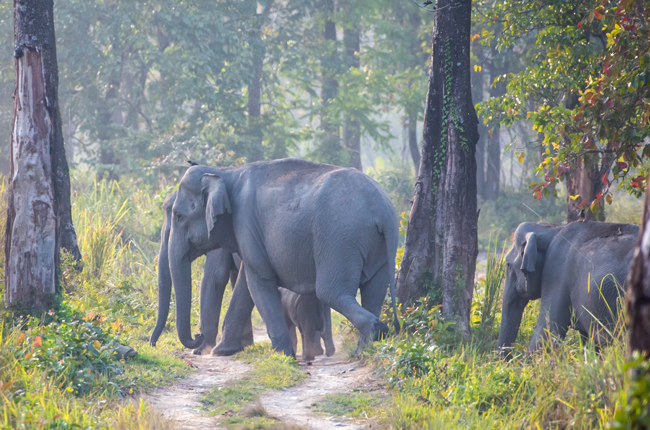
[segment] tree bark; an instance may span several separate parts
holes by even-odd
[[[397,294],[401,303],[408,304],[419,297],[429,295],[442,304],[443,317],[456,322],[459,329],[467,336],[470,331],[470,315],[476,259],[478,251],[477,236],[477,198],[475,146],[478,139],[477,118],[472,99],[470,80],[470,49],[471,1],[436,0],[429,85],[425,111],[421,162],[407,232],[404,254],[397,281]]]
[[[638,351],[648,357],[650,353],[650,188],[646,191],[642,226],[637,247],[634,256],[628,279],[627,309],[628,311],[627,330],[629,337],[628,347],[630,352]]]
[[[15,73],[14,110],[11,139],[11,170],[8,194],[8,206],[5,241],[5,301],[8,307],[21,310],[32,309],[45,309],[50,306],[56,292],[57,270],[60,260],[60,247],[68,249],[77,261],[81,258],[71,217],[69,172],[65,152],[58,101],[58,75],[53,18],[53,0],[14,0]]]
[[[407,106],[406,111],[408,123],[408,130],[409,148],[414,165],[416,175],[418,174],[420,166],[420,150],[417,141],[417,123],[419,115],[421,111],[421,105],[417,106]],[[415,10],[408,16],[408,22],[410,26],[410,53],[412,57],[411,68],[419,69],[424,61],[422,57],[423,50],[422,50],[418,33],[421,23],[421,17],[419,11]],[[410,81],[409,86],[412,86],[414,83]]]
[[[360,128],[360,122],[356,119],[346,118],[344,126],[344,145],[347,149],[350,166],[362,171],[360,148],[361,139]],[[345,28],[343,38],[346,57],[346,64],[347,68],[360,68],[360,63],[359,55],[360,49],[360,32],[355,28]],[[352,25],[357,25],[353,17],[352,19]]]
[[[500,124],[496,123],[491,125],[487,138],[487,165],[486,170],[484,195],[486,200],[495,200],[498,198],[500,186],[501,162],[500,158],[501,152],[500,129]],[[500,97],[506,94],[507,88],[506,82],[500,82],[495,85],[491,85],[489,92],[490,98]],[[500,67],[495,65],[492,60],[490,63],[490,78],[493,82],[496,77],[507,73],[508,69],[507,63]]]

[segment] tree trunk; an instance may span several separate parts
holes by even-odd
[[[565,182],[567,193],[567,222],[573,222],[582,219],[588,220],[605,221],[605,214],[603,210],[599,211],[595,214],[590,210],[591,202],[597,198],[597,194],[602,192],[604,188],[601,178],[603,173],[608,173],[612,162],[605,157],[601,163],[599,157],[594,154],[588,154],[576,161],[568,175]],[[578,94],[568,95],[565,105],[566,109],[573,109],[578,103]],[[564,138],[566,145],[570,145],[570,139],[568,135]],[[574,200],[569,196],[580,196]]]
[[[397,281],[397,295],[402,304],[408,304],[419,297],[429,295],[442,304],[443,317],[454,322],[467,337],[470,331],[470,316],[477,252],[477,208],[475,147],[478,140],[477,119],[472,99],[470,80],[470,49],[471,1],[436,0],[436,5],[429,85],[425,111],[421,163],[408,225],[404,254]]]
[[[45,309],[51,305],[56,291],[56,274],[60,259],[60,248],[64,247],[79,261],[80,255],[71,218],[70,191],[70,181],[64,145],[58,101],[58,75],[53,18],[53,0],[14,0],[15,68],[14,113],[11,138],[11,170],[8,194],[8,206],[5,241],[5,303],[13,309]]]
[[[648,357],[650,353],[650,188],[646,191],[643,218],[643,223],[628,280],[627,310],[628,310],[627,330],[629,337],[628,347],[630,352],[639,351]]]
[[[476,150],[477,176],[477,194],[485,199],[485,146],[487,134],[487,129],[482,120],[479,119],[478,126],[479,139],[477,143]],[[483,101],[483,72],[476,72],[472,74],[472,94],[473,102],[477,104]]]
[[[350,166],[362,171],[360,148],[361,138],[359,121],[355,119],[346,118],[344,127],[344,145],[347,149]],[[353,67],[358,69],[360,66],[359,51],[360,53],[360,32],[355,28],[345,28],[343,37],[346,57],[346,66],[348,69]],[[356,25],[354,19],[352,25]]]
[[[495,200],[498,198],[500,185],[501,163],[500,157],[501,153],[500,128],[500,124],[496,123],[491,125],[487,138],[487,164],[485,182],[485,191],[484,195],[486,200]],[[507,90],[505,82],[500,82],[495,85],[491,85],[489,92],[490,98],[499,97],[505,95]],[[502,67],[497,67],[492,60],[490,63],[490,78],[493,82],[496,77],[507,73],[508,69],[507,63]]]
[[[418,146],[417,139],[417,112],[410,112],[407,117],[408,125],[408,137],[410,154],[414,164],[416,175],[417,175],[420,165],[420,150]]]
[[[248,133],[251,139],[251,149],[248,161],[258,161],[264,159],[263,142],[263,135],[262,124],[260,123],[261,111],[261,83],[265,52],[266,54],[265,45],[261,38],[263,27],[273,4],[273,0],[267,1],[261,14],[254,17],[253,22],[253,29],[249,33],[251,40],[251,46],[253,51],[251,80],[248,85],[248,102],[247,106],[248,116]]]
[[[335,164],[347,164],[345,158],[341,155],[340,133],[338,121],[331,117],[328,108],[332,99],[335,98],[338,92],[338,82],[336,78],[338,58],[336,44],[336,26],[332,18],[335,11],[333,0],[327,0],[327,17],[325,24],[324,36],[326,43],[325,53],[321,61],[322,84],[321,93],[322,105],[321,120],[321,130],[323,134],[322,141],[318,156],[321,160]]]

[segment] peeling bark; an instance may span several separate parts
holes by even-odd
[[[53,4],[51,0],[14,0],[15,61],[16,79],[14,94],[14,111],[10,149],[11,169],[8,193],[8,205],[5,244],[5,302],[10,307],[17,309],[48,307],[56,291],[56,270],[59,264],[61,247],[68,249],[76,260],[81,259],[71,218],[69,172],[65,152],[58,102],[58,80],[53,19]]]
[[[477,207],[475,150],[478,139],[477,118],[472,101],[470,79],[470,50],[469,41],[471,18],[471,1],[437,0],[434,21],[433,45],[428,93],[426,102],[421,161],[407,232],[404,254],[397,281],[397,294],[401,303],[407,304],[422,296],[429,295],[441,302],[444,318],[457,323],[460,330],[467,336],[470,331],[470,314],[476,258],[478,252],[477,235]]]

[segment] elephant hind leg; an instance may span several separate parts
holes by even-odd
[[[363,263],[360,254],[357,260],[346,255],[342,251],[339,255],[340,261],[334,258],[329,261],[323,262],[317,267],[316,286],[316,294],[320,300],[346,317],[360,332],[358,353],[367,342],[377,339],[382,332],[388,332],[388,327],[379,320],[378,316],[361,306],[356,300],[356,295],[359,285]]]

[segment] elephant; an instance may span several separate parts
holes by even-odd
[[[182,176],[172,211],[172,222],[168,249],[170,270],[176,299],[177,333],[180,341],[186,348],[197,348],[203,341],[203,334],[192,337],[190,320],[191,298],[191,262],[199,255],[221,248],[230,253],[237,253],[243,261],[235,289],[246,283],[252,299],[264,321],[274,349],[289,356],[295,356],[288,328],[283,313],[278,285],[299,294],[315,294],[325,304],[345,316],[360,331],[359,346],[388,332],[388,327],[378,319],[387,288],[391,292],[395,329],[399,332],[394,291],[394,267],[398,238],[398,219],[391,201],[379,184],[358,170],[296,159],[284,159],[252,163],[234,167],[192,166]],[[213,350],[214,355],[225,355],[240,347],[236,341],[242,337],[246,315],[252,307],[252,303],[240,303],[233,307],[234,295],[225,318],[222,343]],[[355,300],[358,289],[361,293],[361,305]]]
[[[198,355],[212,350],[216,345],[222,298],[229,279],[234,290],[233,297],[242,295],[249,296],[247,287],[235,289],[237,277],[241,260],[237,255],[228,253],[221,249],[217,249],[207,253],[200,289],[200,330],[204,334],[203,341],[193,352]],[[171,221],[172,207],[177,195],[177,191],[173,191],[164,201],[163,208],[165,216],[161,233],[161,245],[158,262],[158,274],[159,302],[157,319],[155,327],[150,339],[150,345],[155,346],[166,324],[171,299],[172,281],[168,260],[168,247],[171,228]],[[244,323],[244,329],[239,340],[239,350],[247,346],[253,344],[253,334],[250,316]]]
[[[335,346],[332,338],[331,315],[330,308],[326,306],[317,298],[315,294],[298,294],[284,288],[280,287],[281,301],[285,318],[289,331],[294,351],[297,351],[297,341],[296,328],[300,331],[302,342],[302,358],[306,361],[312,361],[316,356],[324,354],[321,343],[321,336],[325,342],[326,354],[329,357],[335,353]]]
[[[618,319],[617,305],[618,299],[625,291],[627,276],[640,228],[635,225],[587,221],[558,225],[527,222],[520,224],[513,235],[513,244],[506,257],[506,278],[503,298],[502,317],[498,341],[498,346],[502,351],[510,347],[517,337],[524,310],[529,301],[541,298],[540,313],[528,350],[531,354],[542,345],[546,337],[550,334],[563,338],[571,325],[586,339],[591,335],[597,345],[607,340],[607,328],[612,326]]]

